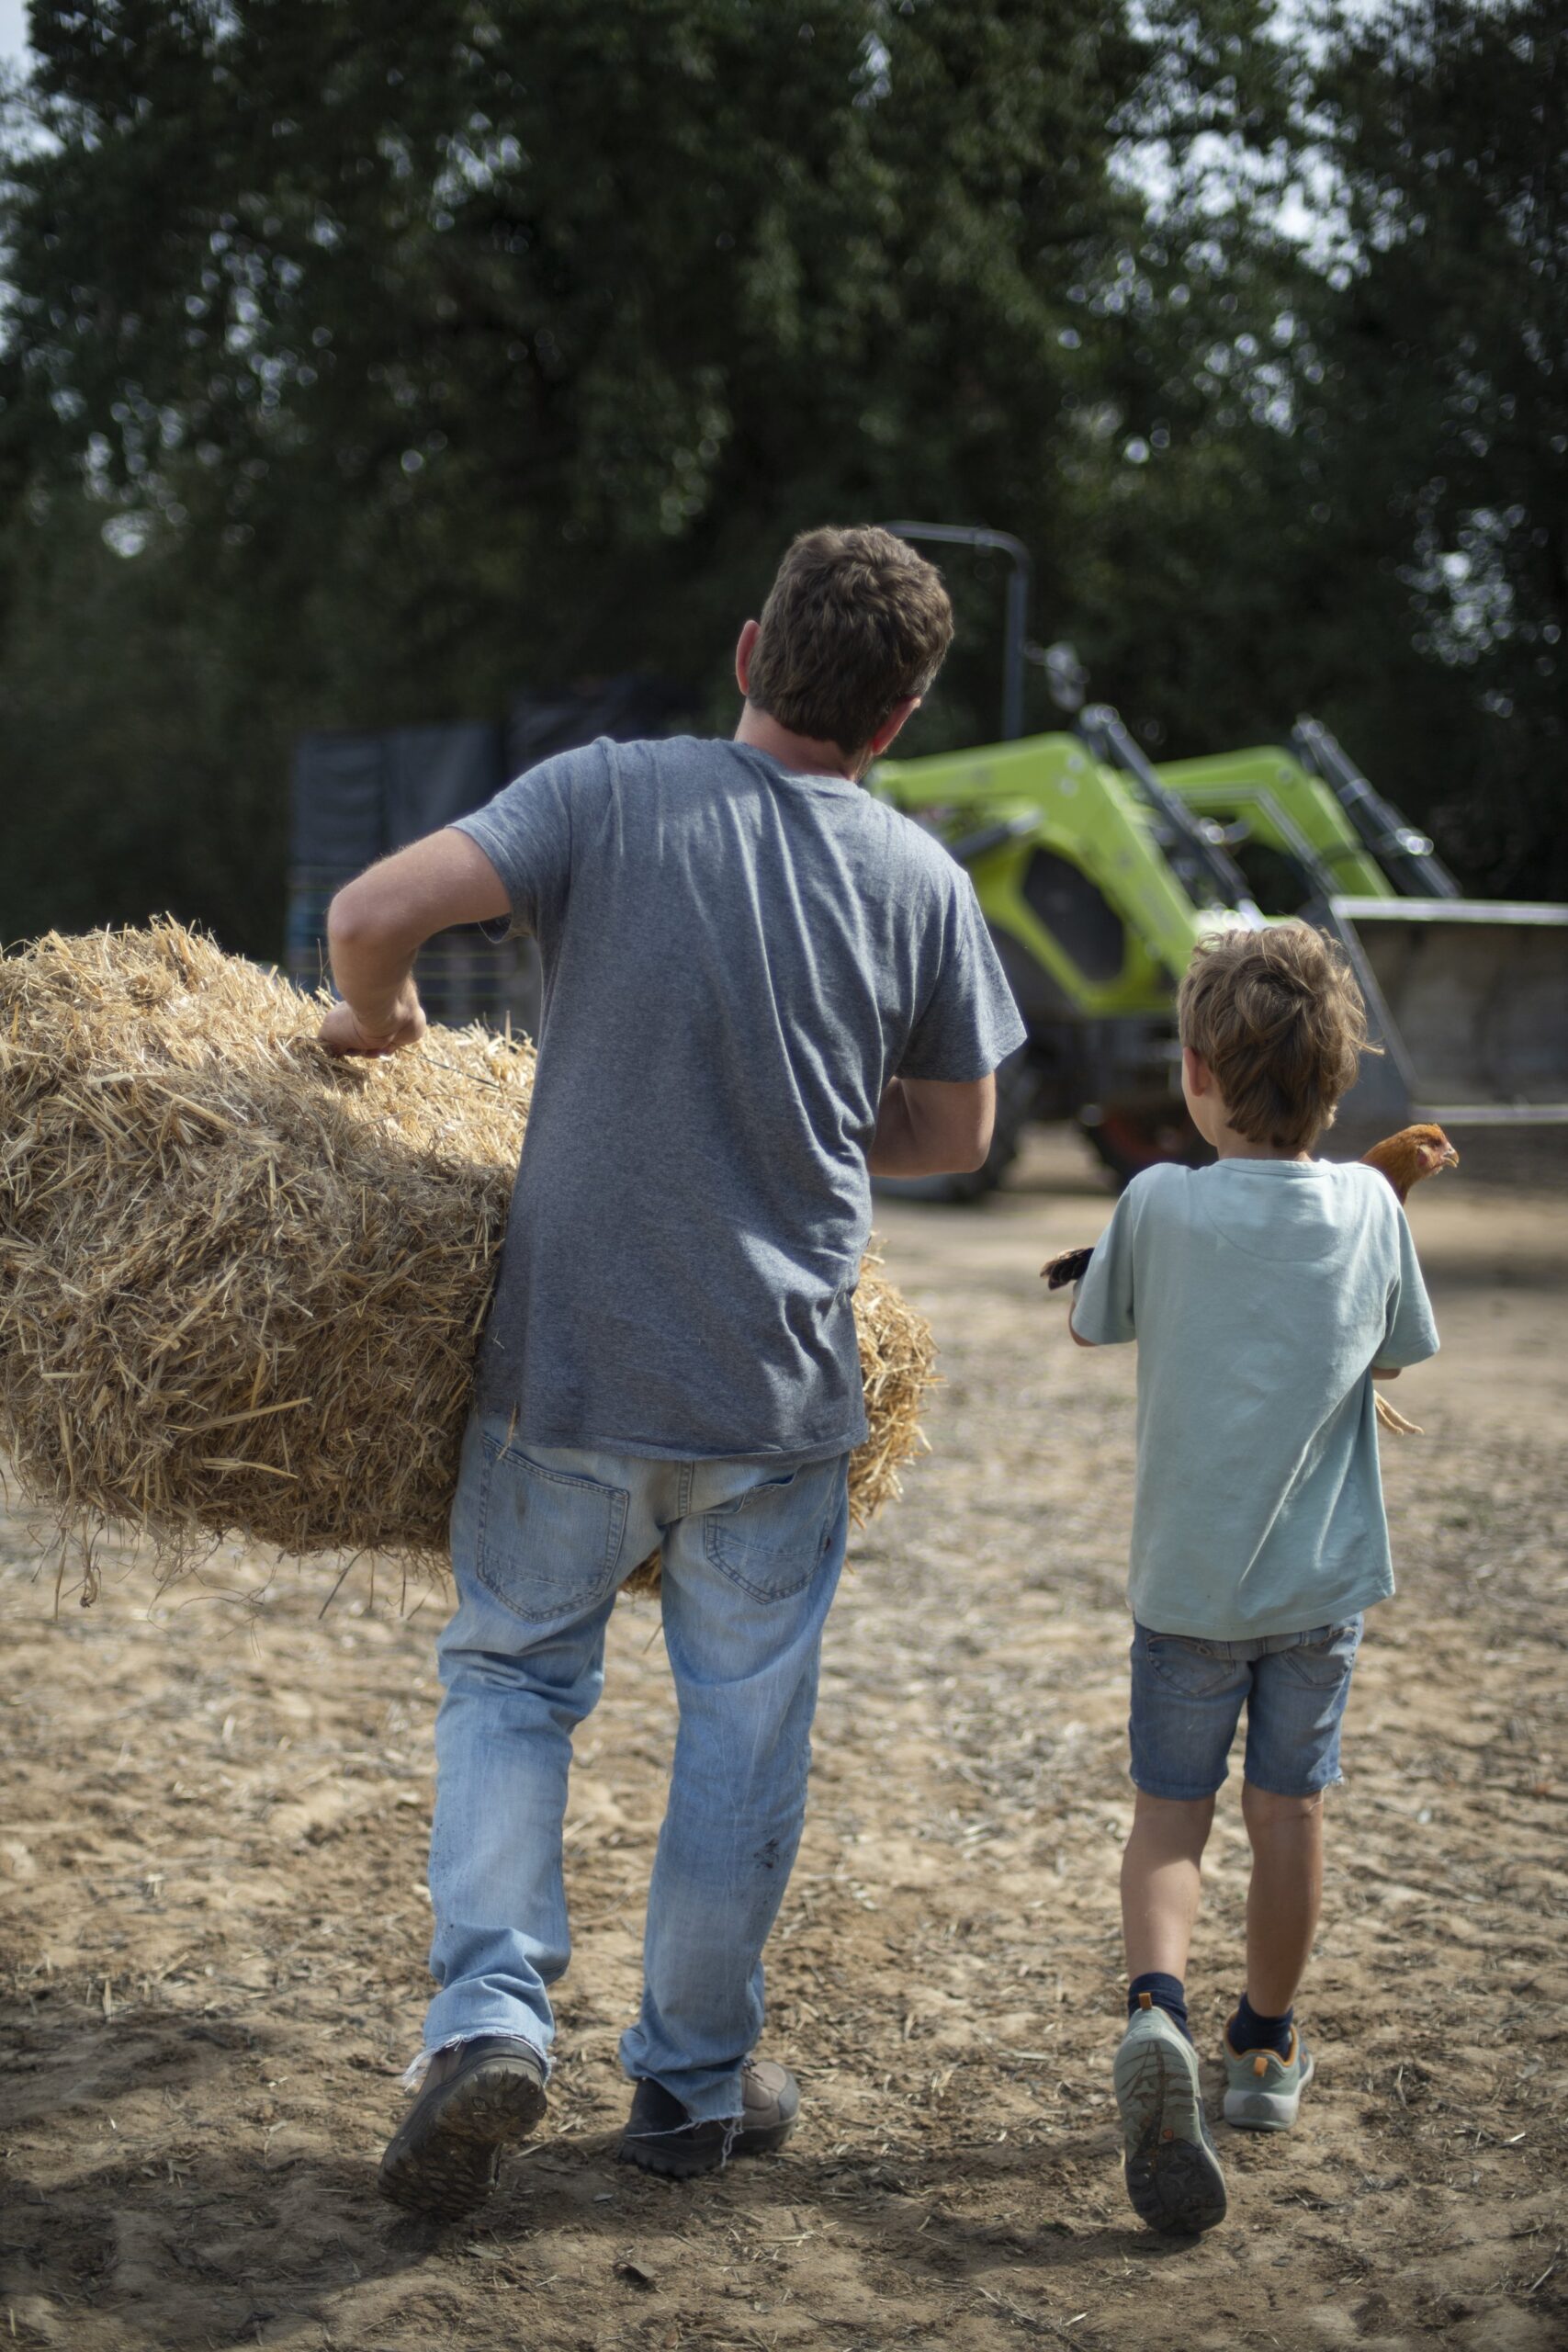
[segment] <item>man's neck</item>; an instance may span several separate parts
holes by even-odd
[[[758,710],[748,701],[744,705],[734,740],[760,751],[788,769],[807,774],[829,775],[858,782],[866,763],[863,757],[849,754],[832,741],[807,738],[785,729],[766,713]]]

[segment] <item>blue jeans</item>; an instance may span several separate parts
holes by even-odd
[[[847,1455],[805,1464],[778,1457],[675,1461],[509,1442],[505,1419],[475,1414],[467,1431],[451,1529],[457,1605],[438,1643],[444,1697],[436,1723],[437,1784],[429,1866],[434,1928],[430,1965],[440,1989],[426,2016],[425,2050],[494,2032],[525,2037],[545,2054],[554,2034],[549,1992],[570,1959],[561,1844],[572,1734],[602,1692],[605,1628],[621,1583],[657,1545],[663,1550],[662,1625],[681,1711],[671,1789],[649,1892],[641,2015],[621,2041],[621,2061],[631,2078],[654,2077],[703,2122],[741,2112],[740,2066],[759,2038],[764,2010],[761,1952],[791,1871],[803,1823],[822,1630],[842,1566],[848,1528]]]
[[[1137,1789],[1150,1796],[1190,1802],[1214,1795],[1227,1775],[1227,1759],[1244,1704],[1248,1713],[1244,1777],[1261,1791],[1289,1797],[1314,1795],[1338,1781],[1341,1725],[1363,1624],[1359,1617],[1296,1633],[1225,1642],[1158,1633],[1135,1623],[1132,1645],[1131,1775]]]

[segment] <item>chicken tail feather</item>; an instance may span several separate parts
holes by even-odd
[[[1046,1281],[1048,1289],[1057,1290],[1081,1279],[1093,1254],[1092,1247],[1065,1250],[1051,1258],[1041,1270],[1042,1277]]]

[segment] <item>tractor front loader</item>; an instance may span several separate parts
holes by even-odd
[[[974,1176],[932,1181],[919,1188],[933,1197],[971,1198],[993,1187],[1014,1155],[1029,1118],[1077,1120],[1107,1164],[1122,1181],[1150,1161],[1201,1150],[1180,1099],[1173,1012],[1175,988],[1199,937],[1220,923],[1262,921],[1211,827],[1162,787],[1106,766],[1077,735],[1053,733],[953,754],[878,764],[873,787],[938,834],[971,876],[1030,1037],[999,1074],[997,1130],[989,1159]]]
[[[1373,1046],[1336,1128],[1337,1149],[1427,1118],[1472,1141],[1477,1130],[1544,1129],[1568,1136],[1568,906],[1467,899],[1431,844],[1373,787],[1321,723],[1303,718],[1287,743],[1155,766],[1109,706],[1081,708],[1083,673],[1070,646],[1041,650],[1024,640],[1031,571],[1027,549],[1011,535],[966,526],[901,522],[889,527],[911,538],[992,548],[1010,560],[1001,741],[987,748],[877,765],[871,786],[935,831],[970,873],[1030,1036],[999,1077],[996,1142],[984,1170],[912,1188],[951,1198],[975,1197],[998,1182],[1029,1117],[1076,1119],[1111,1170],[1123,1181],[1157,1159],[1207,1157],[1181,1101],[1174,995],[1198,939],[1218,927],[1303,916],[1339,938],[1366,996]],[[1040,661],[1076,730],[1019,738],[1027,661]]]
[[[1453,1131],[1462,1149],[1466,1130],[1568,1126],[1568,906],[1466,899],[1428,841],[1374,791],[1324,726],[1303,718],[1286,747],[1266,747],[1168,764],[1158,771],[1165,785],[1195,813],[1239,841],[1234,854],[1269,914],[1297,913],[1338,936],[1357,972],[1382,1057],[1365,1059],[1359,1083],[1344,1106],[1339,1125],[1352,1139],[1427,1119]]]

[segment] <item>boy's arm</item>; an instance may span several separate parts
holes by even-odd
[[[1110,1224],[1094,1247],[1088,1267],[1076,1285],[1069,1315],[1069,1332],[1077,1346],[1094,1347],[1129,1342],[1137,1338],[1134,1305],[1134,1231],[1139,1205],[1133,1187],[1119,1198]]]
[[[1374,1353],[1371,1373],[1373,1378],[1395,1378],[1399,1371],[1429,1359],[1438,1351],[1438,1337],[1407,1219],[1402,1207],[1397,1210],[1397,1272],[1389,1287],[1384,1331]]]

